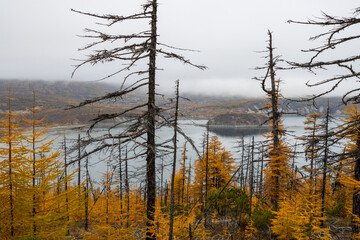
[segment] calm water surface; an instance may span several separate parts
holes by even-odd
[[[221,129],[211,129],[210,133],[210,137],[216,135],[223,144],[226,149],[232,152],[233,156],[238,163],[241,157],[239,143],[243,136],[245,143],[249,143],[253,135],[255,142],[263,142],[265,139],[262,133],[267,132],[266,127],[258,127],[252,128],[246,127],[244,132],[240,128],[228,127]],[[200,153],[202,152],[202,144],[206,130],[206,120],[180,120],[180,126],[186,135],[193,140]],[[86,129],[74,128],[56,128],[51,130],[47,133],[51,138],[55,138],[54,146],[58,147],[62,151],[62,146],[64,135],[67,139],[67,147],[76,146],[78,134],[82,137],[86,136]],[[110,151],[89,156],[90,171],[92,179],[99,182],[106,170],[106,159],[114,165],[118,160],[117,153],[112,154],[115,156],[110,157]],[[284,124],[289,134],[286,139],[289,145],[293,145],[296,141],[295,138],[304,135],[304,125],[305,117],[293,116],[287,116],[284,120]],[[129,172],[132,177],[132,183],[140,184],[143,178],[137,175],[143,175],[145,167],[144,168],[145,159],[142,158],[129,161]],[[157,165],[164,164],[164,179],[168,178],[171,169],[172,155],[161,159],[157,158]],[[169,128],[163,128],[157,132],[158,142],[162,140],[168,139],[173,136],[173,130]],[[188,153],[188,158],[193,163],[197,158],[196,151],[192,149],[187,143]],[[106,128],[95,128],[93,135],[98,136],[107,130]],[[178,146],[183,147],[185,140],[181,135],[178,139]],[[71,153],[69,159],[75,160],[78,153]],[[83,149],[82,152],[91,150],[94,146],[88,146],[87,149]],[[179,160],[181,157],[181,148],[178,152]],[[124,128],[115,129],[117,132]],[[130,158],[133,153],[129,153]]]

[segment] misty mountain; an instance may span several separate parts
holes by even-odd
[[[36,105],[41,107],[40,116],[45,117],[47,122],[64,123],[86,123],[93,118],[102,113],[118,112],[125,109],[146,101],[146,94],[139,92],[132,93],[120,100],[115,102],[104,101],[74,110],[63,110],[70,105],[75,105],[84,100],[104,95],[119,89],[119,85],[97,82],[55,81],[38,81],[16,80],[0,80],[0,111],[5,112],[8,110],[8,97],[10,92],[12,100],[12,111],[23,111],[32,106],[32,91],[35,91],[36,97]],[[267,99],[247,99],[241,96],[237,97],[196,95],[185,94],[180,104],[180,109],[184,118],[208,119],[220,114],[233,113],[267,113],[262,108],[267,103]],[[281,101],[280,108],[282,112],[306,114],[317,112],[324,112],[328,104],[332,112],[339,115],[343,107],[339,98],[321,98],[316,101],[315,106],[311,103],[307,102]]]

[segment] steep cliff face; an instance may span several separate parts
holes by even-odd
[[[263,124],[266,120],[267,118],[265,115],[256,113],[228,113],[224,114],[218,115],[209,121],[210,126],[211,125],[223,125],[232,126],[251,125],[259,125]]]

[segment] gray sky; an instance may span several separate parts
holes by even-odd
[[[199,50],[199,53],[182,53],[195,63],[206,65],[209,70],[201,71],[171,60],[159,59],[158,67],[165,70],[158,73],[158,81],[161,89],[171,89],[176,79],[180,79],[182,92],[210,94],[227,94],[254,97],[262,94],[259,83],[251,78],[262,74],[252,68],[264,65],[263,55],[255,52],[265,50],[268,28],[272,31],[277,54],[288,60],[300,61],[307,59],[299,50],[315,45],[307,40],[310,36],[318,33],[323,29],[286,23],[288,19],[303,20],[320,16],[321,11],[338,16],[349,16],[354,8],[359,6],[358,0],[296,0],[254,0],[250,1],[232,0],[217,1],[213,0],[159,0],[158,17],[159,42],[179,47]],[[75,63],[72,59],[83,58],[85,53],[76,51],[90,41],[75,36],[82,35],[85,27],[98,28],[94,23],[95,19],[70,12],[71,8],[100,14],[110,13],[124,15],[133,13],[141,9],[140,5],[145,1],[137,0],[19,0],[0,0],[0,79],[11,79],[69,80]],[[304,86],[304,81],[311,77],[303,71],[284,72],[277,73],[284,83],[282,87],[284,95],[302,95],[310,93]],[[96,67],[86,67],[77,72],[73,80],[89,81],[97,79],[111,72],[113,65],[100,65]],[[114,31],[124,32],[141,27],[121,25]],[[353,48],[349,47],[343,51],[351,53]],[[120,81],[116,78],[112,81]]]

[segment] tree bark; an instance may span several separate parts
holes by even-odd
[[[329,105],[327,108],[325,119],[325,130],[324,149],[323,168],[323,178],[321,194],[321,216],[324,217],[325,209],[325,196],[326,190],[327,172],[326,174],[327,166],[328,154],[329,148],[328,144],[329,132]],[[321,226],[323,226],[324,222],[325,221],[321,220]]]
[[[253,188],[253,182],[254,168],[253,164],[254,160],[254,135],[252,138],[251,153],[250,170],[249,183],[250,193],[250,197],[249,202],[250,200],[249,215],[249,219],[251,216],[252,208],[252,204]]]
[[[64,169],[65,191],[65,195],[66,213],[66,236],[69,236],[70,234],[70,228],[69,219],[70,221],[69,214],[69,203],[68,186],[67,169],[67,153],[66,140],[66,136],[64,136]]]
[[[273,56],[272,35],[270,31],[268,31],[269,39],[269,45],[268,49],[269,51],[269,68],[271,84],[271,89],[270,93],[271,97],[272,115],[272,128],[273,142],[273,146],[275,154],[279,154],[280,150],[279,145],[279,126],[280,116],[278,108],[278,91],[276,87],[275,74],[275,61]],[[278,169],[274,169],[274,194],[271,200],[273,206],[277,211],[278,207],[278,203],[280,194],[280,173]],[[279,164],[278,161],[277,159],[277,164]]]
[[[89,179],[88,162],[88,158],[87,156],[85,164],[86,176],[85,197],[84,195],[85,207],[85,221],[84,228],[85,226],[85,231],[88,231],[88,219],[89,211],[88,207],[89,203]]]
[[[119,162],[119,190],[120,206],[120,212],[122,215],[123,207],[123,183],[122,170],[122,166],[121,149],[121,141],[119,138],[119,143],[118,147],[119,155],[118,154]]]
[[[206,155],[205,178],[205,195],[204,204],[204,208],[205,210],[207,206],[207,202],[208,186],[208,182],[209,162],[209,121],[207,122],[206,131],[207,129],[206,136]],[[204,225],[206,228],[207,224],[207,219],[205,215]]]
[[[358,126],[357,129],[358,136],[357,137],[357,147],[355,161],[354,177],[355,181],[360,181],[360,135],[360,126]],[[356,191],[353,195],[353,206],[352,213],[359,218],[360,216],[360,192],[358,191]],[[360,231],[359,223],[358,223],[354,221],[352,223],[352,232],[355,233],[359,233]]]
[[[154,221],[156,193],[156,170],[155,159],[156,155],[155,142],[155,118],[156,114],[155,95],[155,84],[156,62],[157,29],[157,0],[152,0],[151,4],[152,6],[151,33],[151,37],[149,49],[149,73],[148,96],[148,105],[147,132],[147,156],[146,160],[147,168],[147,211],[146,209],[147,218],[146,227],[147,225],[146,234],[146,240],[153,240],[157,237],[152,233],[151,229],[155,227]]]
[[[128,151],[126,146],[125,155],[125,181],[126,195],[126,199],[127,205],[126,203],[127,209],[127,219],[126,226],[127,228],[129,227],[129,223],[130,205],[130,189],[129,185],[128,168]]]
[[[174,196],[174,186],[176,169],[177,151],[177,132],[178,118],[179,98],[179,83],[177,80],[176,85],[176,98],[174,127],[173,146],[174,144],[173,161],[172,171],[171,182],[171,194],[170,213],[169,233],[169,240],[173,240],[173,232],[174,212],[174,207],[175,203]]]
[[[81,156],[80,141],[80,132],[78,135],[78,195],[80,198],[81,190],[81,186],[80,188],[81,182]]]

